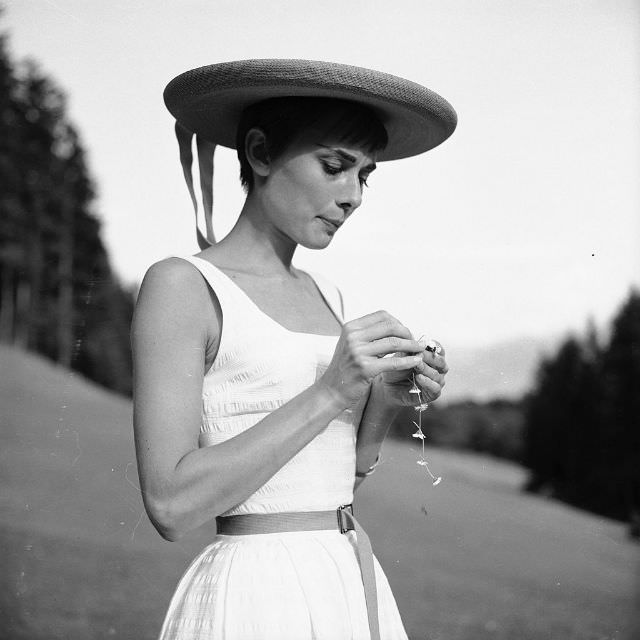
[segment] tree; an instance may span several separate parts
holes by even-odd
[[[608,494],[608,504],[597,505],[603,510],[612,511],[614,515],[638,518],[640,514],[640,296],[637,291],[632,291],[613,321],[610,339],[602,359],[603,397],[602,462],[600,466],[600,475],[607,478]]]
[[[528,490],[548,492],[572,504],[610,517],[640,521],[640,296],[633,291],[614,319],[608,344],[600,348],[594,327],[590,326],[584,341],[568,338],[555,356],[542,363],[534,389],[528,397],[526,413],[525,462],[531,472],[527,486]]]
[[[7,54],[6,37],[0,36],[0,45],[0,227],[0,340],[39,352],[66,366],[77,368],[90,378],[124,393],[131,392],[131,359],[129,353],[128,329],[133,309],[133,294],[121,286],[110,268],[108,257],[100,236],[100,225],[92,210],[95,190],[87,168],[85,151],[75,128],[67,119],[65,94],[32,62],[15,65]]]
[[[543,362],[538,373],[536,388],[529,398],[526,411],[525,452],[525,465],[532,471],[528,489],[539,490],[547,485],[554,493],[566,496],[573,493],[574,470],[580,418],[581,388],[584,371],[584,364],[581,344],[571,336],[562,344],[557,355]]]

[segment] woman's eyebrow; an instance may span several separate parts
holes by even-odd
[[[357,158],[343,149],[335,147],[331,147],[318,143],[317,147],[318,146],[330,150],[334,152],[342,158],[354,164],[357,162]],[[373,172],[376,168],[376,163],[372,163],[362,168],[364,171]]]

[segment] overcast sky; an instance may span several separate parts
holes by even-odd
[[[70,116],[80,129],[99,194],[95,207],[115,269],[126,283],[139,282],[149,264],[168,256],[197,252],[188,196],[179,166],[171,119],[162,102],[162,89],[171,78],[189,68],[232,59],[270,57],[322,59],[377,68],[424,84],[449,99],[459,114],[459,126],[452,138],[436,150],[412,159],[381,164],[372,179],[363,205],[325,251],[297,253],[297,266],[321,272],[341,286],[353,317],[385,307],[415,331],[439,338],[445,345],[481,345],[523,336],[550,336],[569,330],[582,331],[589,315],[601,326],[621,303],[633,283],[640,284],[640,4],[634,0],[426,0],[262,1],[222,0],[163,2],[148,0],[6,0],[0,28],[10,34],[10,49],[16,58],[32,55],[68,94]],[[217,152],[214,218],[219,235],[229,229],[243,204],[234,151]]]

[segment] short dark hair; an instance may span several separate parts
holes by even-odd
[[[335,135],[339,141],[364,147],[370,153],[384,149],[387,143],[387,133],[381,121],[372,110],[361,104],[340,99],[312,97],[276,97],[254,104],[245,109],[239,123],[236,138],[237,153],[240,163],[240,180],[246,191],[250,192],[254,183],[253,172],[245,153],[245,141],[247,133],[251,128],[258,128],[265,133],[267,144],[267,153],[272,161],[284,152],[292,141],[305,129],[315,126],[321,127],[328,135]]]

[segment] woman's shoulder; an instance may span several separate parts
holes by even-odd
[[[197,257],[179,257],[175,256],[163,259],[151,265],[144,276],[141,291],[146,288],[158,293],[181,298],[204,295],[208,298],[208,289],[212,284],[205,270],[198,262]]]
[[[177,257],[170,257],[152,264],[148,269],[142,282],[138,298],[137,307],[152,314],[161,313],[165,317],[172,316],[179,317],[184,321],[190,318],[202,320],[210,306],[210,296],[206,282],[195,266],[187,260]]]
[[[174,256],[166,258],[155,263],[148,268],[144,278],[143,283],[150,282],[157,285],[162,284],[171,287],[189,285],[194,286],[202,280],[198,273],[197,269],[186,259]]]

